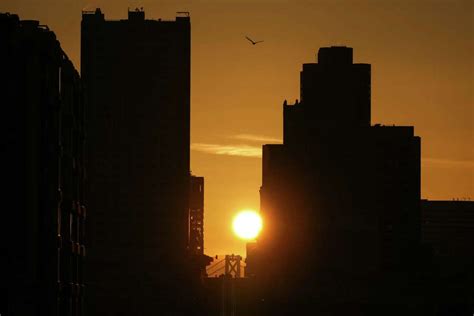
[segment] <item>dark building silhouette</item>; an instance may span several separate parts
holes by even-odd
[[[257,252],[258,254],[258,246],[257,242],[253,241],[252,242],[248,242],[246,245],[246,255],[245,262],[246,264],[244,272],[246,278],[250,278],[255,277],[255,263],[256,259],[255,256]]]
[[[263,145],[263,174],[261,192],[261,211],[266,225],[258,241],[258,259],[254,260],[256,275],[262,285],[263,311],[273,314],[295,312],[295,307],[304,310],[310,306],[315,313],[336,315],[345,313],[360,314],[380,313],[376,306],[383,304],[385,312],[396,312],[396,306],[404,306],[404,311],[417,310],[417,300],[409,290],[401,290],[413,264],[420,239],[420,138],[414,135],[413,127],[371,126],[370,115],[371,70],[369,64],[353,64],[352,47],[326,47],[319,50],[317,63],[304,64],[301,74],[301,101],[294,104],[283,103],[284,145]]]
[[[0,13],[0,91],[2,110],[2,150],[3,171],[1,176],[3,193],[2,206],[4,227],[2,241],[2,273],[0,280],[2,291],[0,315],[25,316],[83,315],[84,280],[83,269],[85,255],[84,230],[86,212],[84,200],[85,169],[84,164],[84,112],[81,81],[77,72],[60,45],[53,32],[37,21],[19,19],[18,15]]]
[[[208,298],[208,307],[206,315],[210,316],[231,315],[237,315],[241,316],[250,315],[260,315],[259,311],[256,307],[255,300],[257,296],[255,291],[256,285],[254,279],[246,278],[235,278],[230,275],[223,274],[218,277],[207,278],[205,281],[205,287]]]
[[[190,176],[190,183],[189,208],[189,221],[188,244],[188,249],[190,258],[190,262],[195,276],[199,275],[202,279],[206,277],[206,267],[212,262],[213,258],[204,254],[204,177]],[[202,287],[199,291],[203,291]]]
[[[422,242],[431,250],[433,266],[436,272],[436,285],[435,296],[439,315],[468,315],[474,313],[474,253],[473,249],[474,235],[474,201],[441,201],[421,200],[422,230]]]
[[[474,240],[474,202],[470,201],[461,201],[457,200],[449,201],[445,201],[421,200],[422,230],[422,239],[423,243],[432,247],[434,256],[439,262],[443,274],[448,273],[457,273],[461,272],[474,271],[474,252],[472,248]]]
[[[192,253],[197,256],[201,256],[204,255],[204,177],[191,176],[190,180],[189,225],[189,248]]]
[[[88,137],[87,156],[89,190],[87,199],[90,210],[87,276],[90,287],[87,298],[89,315],[178,315],[191,312],[196,313],[196,289],[199,285],[199,261],[188,252],[190,173],[189,164],[190,130],[190,16],[178,16],[175,21],[147,20],[142,10],[128,11],[128,20],[107,21],[99,8],[92,12],[83,12],[81,31],[81,67],[87,105],[87,133]]]

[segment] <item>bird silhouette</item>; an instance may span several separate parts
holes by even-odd
[[[255,45],[259,43],[264,42],[263,40],[259,41],[254,41],[247,36],[246,35],[246,39],[250,41],[253,45]]]

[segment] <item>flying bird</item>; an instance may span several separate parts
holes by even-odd
[[[263,40],[259,41],[254,41],[248,37],[246,35],[246,39],[250,41],[253,45],[255,45],[259,43],[264,42]]]

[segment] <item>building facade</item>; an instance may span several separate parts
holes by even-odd
[[[258,241],[258,260],[255,275],[262,281],[262,297],[270,311],[282,301],[289,303],[272,312],[284,313],[297,307],[303,310],[309,306],[320,312],[363,313],[371,308],[370,301],[395,305],[409,298],[395,296],[388,288],[380,285],[389,282],[388,278],[406,274],[420,238],[419,202],[420,198],[420,139],[414,135],[413,127],[371,126],[370,111],[371,72],[369,64],[353,64],[352,47],[328,47],[319,49],[318,63],[304,64],[301,74],[301,101],[291,105],[285,101],[283,105],[284,141],[283,145],[263,145],[263,171],[261,192],[261,211],[266,225]]]
[[[60,45],[53,32],[37,21],[21,20],[17,15],[0,14],[0,91],[3,113],[2,127],[3,161],[6,168],[2,176],[2,185],[5,195],[3,199],[4,210],[11,210],[4,221],[6,235],[2,240],[6,254],[3,261],[8,266],[2,270],[1,284],[5,291],[1,301],[0,314],[5,315],[78,316],[83,314],[84,284],[83,270],[85,255],[84,229],[86,212],[84,197],[85,182],[84,149],[85,143],[83,93],[80,77]]]
[[[474,238],[474,202],[458,200],[447,201],[437,200],[421,200],[422,234],[422,243],[430,250],[433,270],[436,277],[435,282],[436,303],[441,315],[467,315],[474,311],[474,253],[472,249]]]
[[[89,138],[87,160],[89,188],[87,199],[91,212],[89,219],[89,258],[87,270],[90,287],[87,296],[90,315],[146,315],[186,313],[194,296],[191,291],[188,251],[190,113],[190,19],[187,15],[179,16],[173,21],[145,19],[145,12],[138,10],[128,11],[128,20],[106,20],[103,13],[98,9],[92,12],[83,12],[81,31],[81,68],[87,104],[87,133]]]
[[[431,200],[421,200],[422,230],[422,239],[423,243],[430,246],[443,274],[457,273],[462,272],[472,271],[474,262],[474,252],[471,250],[474,239],[474,202],[470,201],[463,201],[455,200],[451,201]]]

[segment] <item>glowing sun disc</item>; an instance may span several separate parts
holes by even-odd
[[[245,210],[240,212],[234,217],[232,226],[235,234],[240,238],[248,240],[251,240],[256,238],[262,228],[262,220],[260,216],[257,212],[250,210]]]

